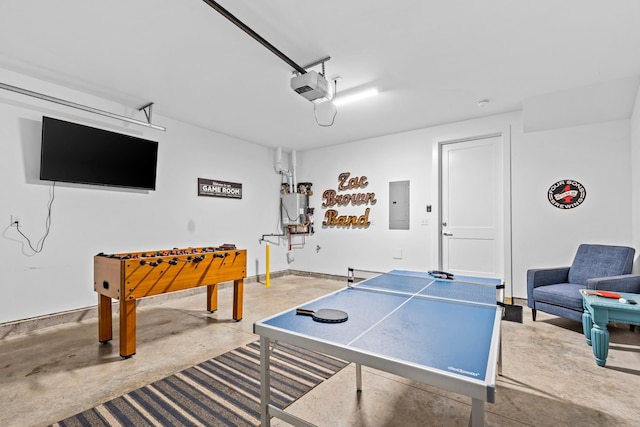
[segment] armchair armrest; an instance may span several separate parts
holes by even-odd
[[[640,293],[640,275],[625,274],[627,275],[623,275],[588,279],[587,282],[588,289],[597,290],[604,290],[617,292]]]
[[[531,269],[527,271],[527,283],[533,288],[546,285],[562,283],[567,283],[568,279],[569,267],[560,267],[558,268],[536,269]]]
[[[527,270],[527,294],[528,306],[535,309],[535,304],[533,295],[533,291],[536,287],[560,283],[566,283],[568,280],[568,276],[570,267],[561,267],[557,268],[533,269]]]

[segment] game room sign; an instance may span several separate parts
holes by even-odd
[[[242,197],[242,184],[230,182],[200,178],[198,178],[198,196],[230,198],[241,199]]]
[[[326,210],[322,225],[325,227],[344,227],[363,228],[368,227],[371,223],[369,219],[370,208],[368,206],[361,215],[342,215],[333,207],[372,205],[376,203],[376,198],[375,193],[359,192],[343,194],[344,191],[363,189],[368,186],[368,181],[366,176],[356,177],[351,177],[351,172],[346,172],[338,174],[338,185],[337,190],[331,189],[324,190],[322,197],[323,201],[322,208],[332,208]]]

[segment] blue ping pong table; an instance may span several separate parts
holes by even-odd
[[[304,307],[313,309],[330,308],[348,312],[348,320],[343,323],[320,323],[307,316],[296,315],[295,308],[254,323],[254,332],[260,336],[261,366],[261,426],[269,426],[271,417],[277,417],[293,425],[306,426],[312,425],[272,405],[270,395],[269,355],[271,346],[281,341],[356,363],[356,384],[358,392],[362,388],[361,365],[367,366],[471,397],[472,407],[469,425],[485,426],[484,402],[495,402],[495,382],[500,356],[500,325],[503,308],[497,303],[503,287],[500,279],[455,276],[454,280],[436,279],[423,272],[396,270],[357,281],[349,269],[349,286],[305,304]]]

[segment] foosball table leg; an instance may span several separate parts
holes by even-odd
[[[133,356],[136,352],[136,299],[132,299],[128,300],[120,300],[120,353],[121,357],[126,358]]]
[[[207,311],[212,312],[217,311],[218,307],[218,293],[217,284],[207,285]]]
[[[112,300],[110,297],[100,294],[99,293],[98,306],[98,327],[99,343],[106,343],[112,339]]]
[[[234,280],[234,285],[233,308],[233,319],[239,322],[242,318],[243,312],[243,280],[241,279],[239,280]]]

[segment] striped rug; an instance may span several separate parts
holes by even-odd
[[[260,422],[259,342],[255,341],[124,395],[56,423],[51,426],[137,426],[258,426]],[[347,365],[346,362],[279,342],[271,354],[271,384],[272,404],[283,409]]]

